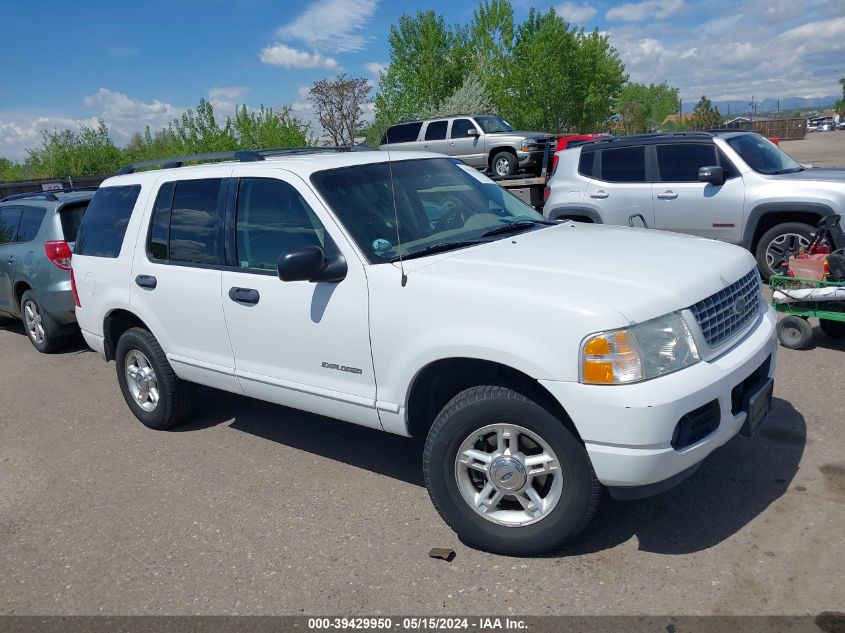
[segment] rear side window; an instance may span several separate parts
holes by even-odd
[[[75,242],[77,237],[79,228],[86,209],[89,203],[87,202],[81,204],[67,205],[61,208],[59,214],[62,227],[63,236],[66,242],[71,243]]]
[[[9,243],[14,242],[16,238],[18,227],[20,223],[22,212],[20,208],[7,208],[0,209],[0,244]]]
[[[415,122],[413,123],[400,124],[390,127],[385,135],[385,142],[392,144],[398,143],[413,142],[417,140],[422,126],[422,122]]]
[[[596,152],[582,152],[580,156],[578,171],[581,175],[589,177],[593,176],[594,161]]]
[[[78,230],[75,244],[74,253],[79,255],[115,258],[119,256],[124,236],[134,207],[141,190],[141,185],[127,185],[123,186],[101,187],[95,194],[88,206]]]
[[[473,123],[468,119],[457,119],[452,122],[451,139],[462,138],[467,138],[467,132],[472,129],[476,129]]]
[[[326,236],[322,224],[296,189],[286,182],[270,179],[247,178],[240,181],[237,206],[236,234],[238,267],[266,270],[276,270],[279,255],[310,246],[325,247]]]
[[[425,136],[425,140],[445,140],[446,138],[447,128],[448,122],[444,120],[445,121],[438,121],[430,122],[427,126]]]
[[[20,242],[28,242],[33,240],[36,236],[39,230],[45,214],[45,209],[34,207],[25,207],[22,211],[22,215],[18,229],[17,235],[15,241]]]
[[[602,179],[609,182],[645,182],[645,147],[629,147],[602,150],[601,165]]]
[[[699,169],[703,167],[717,165],[716,151],[714,145],[704,144],[668,144],[656,146],[657,158],[661,182],[697,182]]]
[[[167,183],[162,186],[156,200],[150,227],[148,249],[151,259],[191,264],[223,265],[223,242],[217,220],[223,197],[222,179],[201,179]]]

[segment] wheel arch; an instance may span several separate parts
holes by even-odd
[[[134,327],[140,327],[152,332],[148,325],[136,314],[127,309],[121,308],[116,308],[109,311],[103,319],[104,350],[105,356],[107,361],[115,360],[115,352],[118,340],[123,333]]]
[[[597,211],[584,207],[567,205],[552,207],[545,216],[550,220],[571,219],[575,221],[599,224],[603,223],[601,217]]]
[[[516,149],[509,145],[500,145],[489,149],[487,159],[487,165],[488,169],[492,170],[493,166],[493,160],[496,155],[502,151],[506,151],[514,156],[518,161],[518,157]]]
[[[413,437],[425,437],[438,412],[456,395],[467,388],[489,384],[495,384],[513,388],[538,403],[554,415],[583,443],[582,439],[566,410],[560,403],[538,380],[519,370],[495,361],[469,357],[450,357],[431,361],[417,372],[408,389],[406,400],[406,433]]]
[[[766,231],[780,224],[788,222],[801,222],[815,226],[821,218],[835,212],[832,208],[826,204],[806,202],[798,203],[780,202],[776,203],[762,203],[753,208],[748,217],[743,234],[742,246],[753,252],[756,248],[760,239]]]
[[[15,307],[20,311],[21,307],[21,303],[22,297],[25,292],[33,289],[32,285],[24,280],[19,280],[14,283],[13,291],[15,302]]]

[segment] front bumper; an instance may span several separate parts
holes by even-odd
[[[668,376],[631,385],[600,386],[570,382],[540,381],[565,408],[583,439],[597,477],[605,486],[622,488],[652,486],[657,493],[667,488],[654,485],[675,478],[686,471],[693,472],[695,467],[714,450],[735,436],[744,425],[746,412],[732,413],[732,391],[769,359],[768,376],[774,376],[776,341],[776,315],[769,308],[749,333],[729,351],[714,360],[702,362]],[[676,450],[671,444],[675,429],[681,417],[715,400],[719,403],[720,417],[718,427],[710,434],[689,446]]]

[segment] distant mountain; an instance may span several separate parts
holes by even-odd
[[[830,107],[840,96],[834,95],[815,98],[785,97],[780,99],[780,112],[812,108],[819,108]],[[744,115],[749,112],[751,99],[749,95],[748,100],[737,100],[715,101],[713,102],[722,115]],[[765,98],[756,100],[757,107],[755,111],[759,114],[776,112],[778,108],[778,100],[774,98]],[[692,112],[698,98],[683,101],[683,113]]]

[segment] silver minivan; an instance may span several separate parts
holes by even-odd
[[[554,141],[554,137],[548,133],[515,131],[504,119],[496,115],[461,115],[434,119],[404,122],[393,125],[383,134],[380,144],[380,150],[429,151],[456,157],[465,163],[498,177],[512,176],[520,170],[538,173],[542,170],[545,155],[550,161],[554,148],[546,155],[546,144]]]

